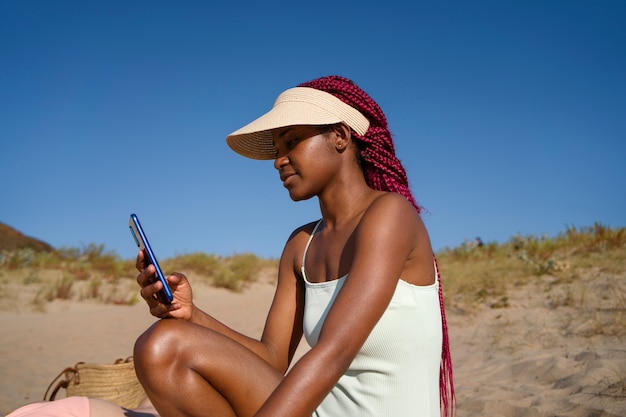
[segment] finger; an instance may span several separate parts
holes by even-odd
[[[187,279],[185,275],[181,273],[174,272],[167,276],[167,282],[174,285],[179,284],[185,280]]]
[[[148,264],[146,261],[146,254],[145,250],[139,249],[139,251],[137,254],[137,258],[135,258],[135,268],[140,272],[144,270]]]
[[[159,302],[156,294],[162,289],[162,283],[158,280],[153,283],[147,283],[140,291],[141,296],[148,302],[155,304]]]
[[[160,303],[155,306],[150,308],[150,312],[153,316],[161,318],[167,318],[176,317],[172,313],[182,308],[181,304],[177,302],[174,302],[170,305],[165,305]]]
[[[144,292],[145,289],[153,287],[151,286],[142,289],[142,297],[145,299],[150,311],[151,315],[161,318],[166,318],[169,314],[169,308],[165,305],[156,297],[156,293],[151,292]]]
[[[136,258],[136,263],[135,265],[136,269],[142,272],[145,268],[144,260],[145,258],[143,250],[139,250],[138,254]]]
[[[153,307],[150,308],[150,314],[154,316],[160,318],[165,318],[169,316],[169,308],[163,304],[159,303]]]
[[[153,279],[156,272],[156,268],[152,265],[148,265],[137,277],[137,282],[141,287],[145,287],[145,286],[150,284]]]
[[[152,295],[145,294],[149,299],[146,300],[150,310],[151,314],[156,317],[163,318],[171,317],[171,312],[182,308],[181,304],[177,302],[173,302],[172,304],[168,305],[163,304],[159,299],[155,293]],[[161,288],[163,286],[158,286]]]

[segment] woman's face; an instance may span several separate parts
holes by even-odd
[[[276,155],[274,166],[278,171],[283,185],[289,192],[291,198],[295,201],[304,200],[319,194],[337,169],[337,156],[332,139],[332,126],[291,126],[273,130],[272,133]]]

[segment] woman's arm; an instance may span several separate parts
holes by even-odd
[[[302,336],[302,326],[304,302],[304,291],[301,280],[298,276],[298,253],[303,250],[304,243],[310,234],[303,231],[306,227],[294,232],[285,246],[279,265],[277,286],[271,306],[269,310],[261,340],[254,339],[237,332],[194,306],[192,322],[215,330],[238,342],[254,352],[283,373],[287,370]]]
[[[182,319],[218,332],[236,341],[258,355],[283,373],[286,371],[302,336],[302,318],[304,295],[301,283],[297,276],[298,254],[303,248],[313,226],[307,225],[295,231],[285,245],[279,266],[278,281],[273,301],[269,311],[261,340],[254,339],[236,331],[200,309],[193,302],[192,289],[185,275],[175,272],[167,277],[174,299],[171,305],[167,306],[159,302],[155,295],[161,288],[161,282],[150,283],[150,279],[154,273],[153,265],[143,269],[143,255],[141,251],[137,258],[137,267],[140,273],[136,280],[142,287],[141,294],[149,306],[152,314],[157,317]]]
[[[347,369],[387,307],[409,259],[413,257],[419,242],[428,243],[427,237],[420,237],[419,233],[426,233],[416,212],[401,196],[387,193],[368,208],[355,232],[354,255],[348,277],[330,310],[321,331],[318,343],[297,363],[259,411],[257,416],[310,416]]]

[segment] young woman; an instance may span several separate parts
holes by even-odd
[[[225,326],[193,304],[191,287],[186,277],[178,272],[167,278],[176,299],[169,307],[160,303],[155,296],[162,284],[151,282],[153,267],[143,268],[143,254],[137,258],[142,296],[150,306],[152,315],[162,318],[139,338],[134,349],[138,376],[160,416],[378,416],[440,416],[440,403],[446,415],[452,412],[454,396],[446,328],[437,268],[429,238],[408,185],[405,170],[397,159],[385,116],[377,104],[350,80],[335,75],[308,82],[282,93],[269,112],[227,137],[227,144],[241,155],[255,159],[272,159],[280,181],[294,201],[318,197],[322,219],[296,229],[287,241],[280,260],[277,287],[261,339],[256,341]],[[312,348],[287,372],[303,332]]]
[[[154,267],[145,268],[142,252],[136,257],[141,293],[155,317],[162,317],[136,341],[134,356],[137,373],[152,404],[161,416],[241,416],[395,417],[452,415],[454,406],[451,363],[437,267],[426,230],[408,186],[405,170],[397,159],[385,116],[377,104],[350,80],[332,75],[309,82],[281,93],[270,112],[228,136],[227,143],[235,151],[249,158],[273,160],[279,179],[294,201],[318,197],[322,219],[296,229],[288,239],[280,259],[277,287],[261,339],[254,340],[222,324],[193,304],[191,285],[185,276],[177,272],[167,277],[175,298],[170,307],[160,303],[156,295],[162,284],[152,282]],[[66,414],[84,417],[91,408],[91,416],[150,416],[156,413],[146,401],[138,411],[125,410],[105,401],[70,398],[62,401],[78,410]],[[303,334],[312,348],[290,368],[291,361]]]

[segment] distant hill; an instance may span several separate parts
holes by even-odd
[[[5,251],[11,251],[28,248],[32,249],[38,252],[50,252],[55,251],[53,247],[47,243],[42,241],[25,235],[13,228],[5,224],[0,222],[0,252]]]

